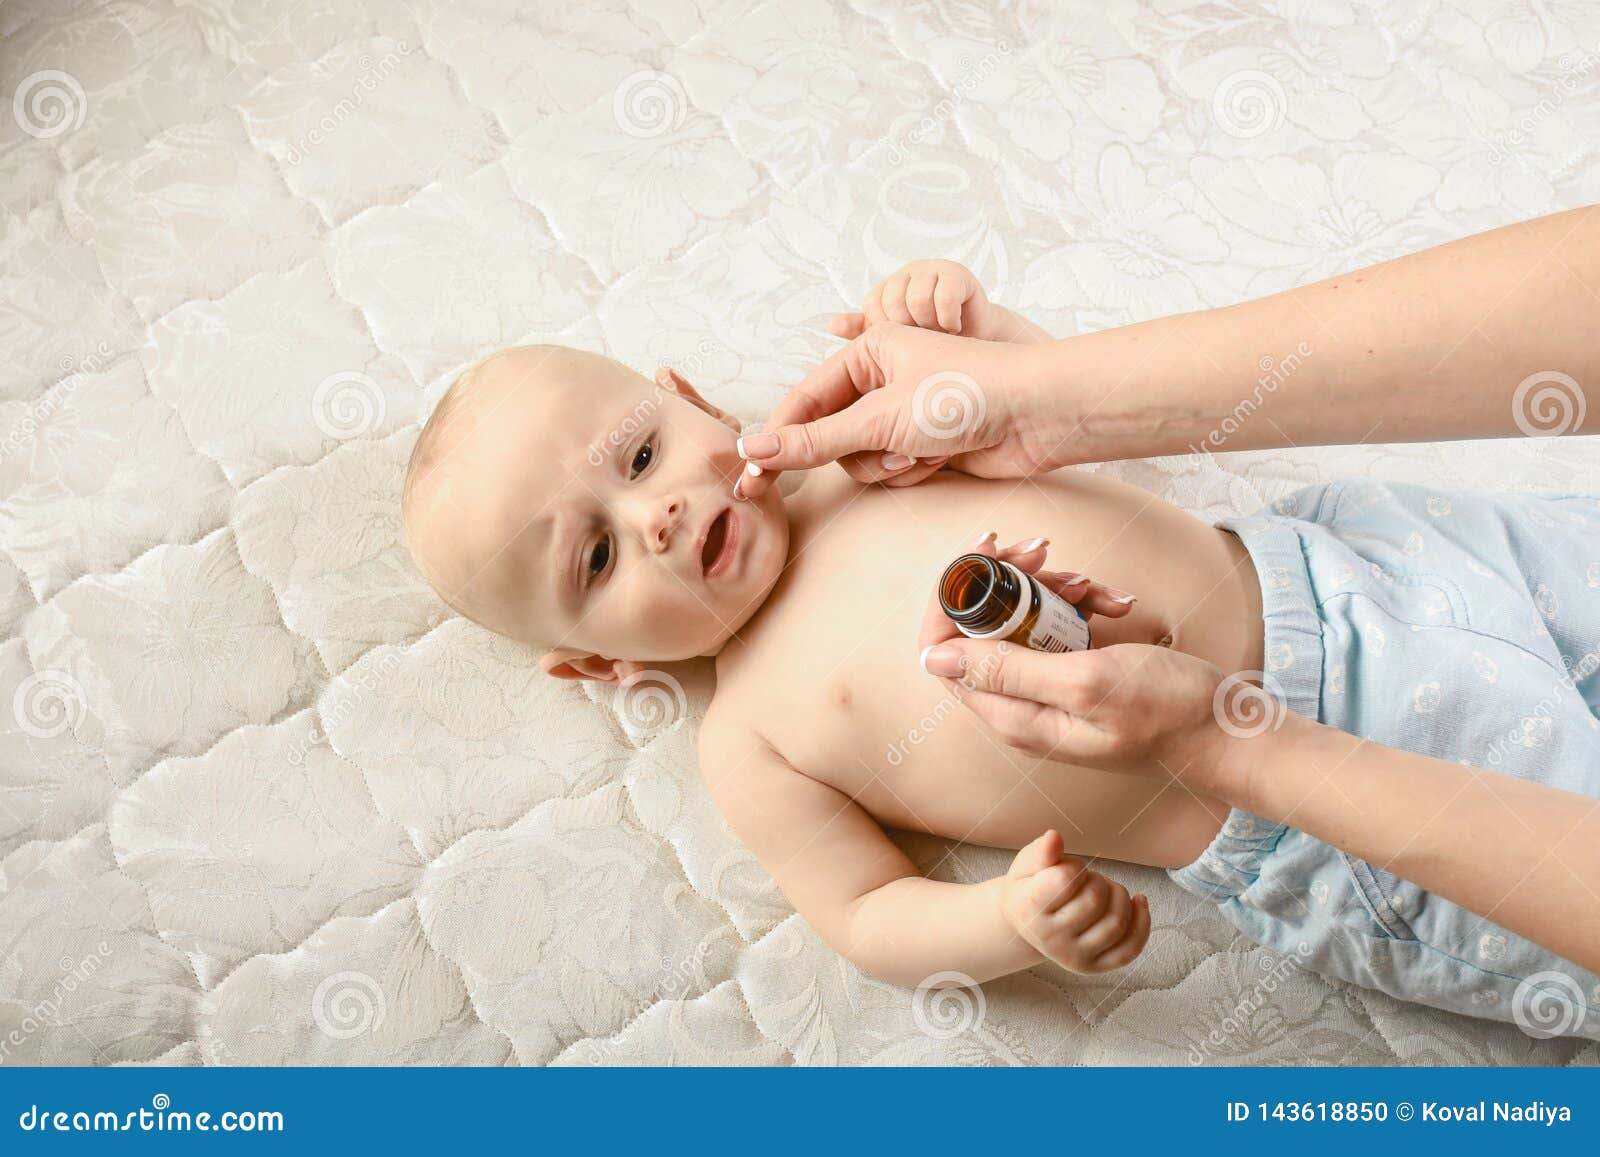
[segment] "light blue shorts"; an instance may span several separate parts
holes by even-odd
[[[1352,481],[1307,487],[1255,514],[1218,523],[1245,543],[1260,576],[1265,628],[1266,684],[1296,713],[1383,744],[1600,798],[1600,497],[1443,493],[1409,485]],[[1213,842],[1193,863],[1169,873],[1183,888],[1213,900],[1244,934],[1313,970],[1407,1000],[1474,1016],[1513,1021],[1533,1036],[1571,1035],[1600,1039],[1600,976],[1571,964],[1488,920],[1290,827],[1235,810]],[[1456,833],[1464,849],[1484,833]]]

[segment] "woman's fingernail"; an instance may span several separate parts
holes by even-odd
[[[1042,537],[1036,537],[1019,544],[1015,549],[1021,553],[1029,553],[1045,548],[1049,543],[1049,539]]]
[[[758,477],[762,476],[764,472],[762,467],[755,463],[751,462],[746,464],[745,473],[752,477]]]
[[[742,436],[736,440],[737,451],[742,458],[761,457],[769,457],[778,452],[780,448],[780,441],[777,435],[772,433],[760,433],[751,435]]]
[[[964,671],[966,664],[964,656],[955,648],[944,645],[934,645],[923,649],[921,655],[921,663],[925,671],[932,675],[951,678],[959,677]]]
[[[902,470],[914,464],[916,459],[900,453],[891,452],[883,455],[880,462],[884,470],[897,471]]]
[[[997,537],[997,532],[993,531],[989,531],[977,540],[974,544],[973,549],[975,550],[980,549],[994,541]]]
[[[1113,602],[1123,605],[1130,604],[1136,601],[1136,595],[1111,588],[1105,588],[1106,592],[1111,598]]]

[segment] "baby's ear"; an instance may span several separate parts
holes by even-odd
[[[659,367],[656,373],[656,383],[660,388],[672,391],[728,426],[737,434],[742,430],[742,424],[738,419],[708,401],[681,375],[669,367]]]
[[[587,679],[605,683],[618,683],[642,669],[639,664],[626,660],[610,659],[570,648],[557,648],[543,656],[540,661],[541,668],[548,674],[562,679]]]

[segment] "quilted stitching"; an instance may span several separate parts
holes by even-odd
[[[8,361],[0,401],[0,470],[0,703],[28,705],[0,717],[0,1039],[20,1033],[7,1063],[1180,1063],[1275,962],[1152,874],[1157,932],[1136,970],[1094,979],[1041,969],[987,985],[971,1031],[942,1034],[912,993],[864,977],[819,943],[723,825],[698,782],[692,733],[711,689],[708,670],[688,673],[689,716],[655,735],[625,731],[606,691],[543,680],[528,652],[447,614],[407,560],[395,513],[399,479],[419,422],[460,367],[507,342],[558,341],[684,369],[733,412],[756,419],[830,346],[822,320],[912,255],[965,259],[1008,301],[1062,333],[1230,301],[1536,212],[1591,201],[1592,145],[1552,122],[1526,167],[1485,168],[1481,146],[1537,100],[1535,66],[1600,41],[1600,27],[1479,25],[1465,3],[1389,28],[1376,7],[1286,19],[1262,10],[1248,42],[1201,14],[1138,16],[1131,1],[1028,14],[872,2],[539,10],[497,2],[199,6],[162,0],[138,6],[0,5],[5,91],[48,69],[70,72],[88,107],[76,130],[42,138],[0,116],[0,325]],[[1214,1058],[1240,1062],[1596,1063],[1595,1045],[1542,1041],[1294,974]],[[1592,444],[1362,448],[1117,464],[1106,469],[1212,518],[1327,476],[1364,474],[1466,486],[1489,473],[1508,487],[1593,487]],[[1268,148],[1218,132],[1211,99],[1221,77],[1267,68],[1284,95],[1285,136]],[[1004,867],[1004,854],[904,836],[910,854],[948,878],[980,879]]]

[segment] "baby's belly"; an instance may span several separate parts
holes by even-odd
[[[1229,810],[1219,802],[1198,797],[1170,780],[1119,775],[1059,762],[1037,760],[998,742],[934,679],[914,668],[893,682],[875,680],[857,690],[835,690],[832,708],[804,741],[808,770],[851,796],[883,824],[995,847],[1019,848],[1050,828],[1060,831],[1070,852],[1165,867],[1190,863],[1212,838]]]

